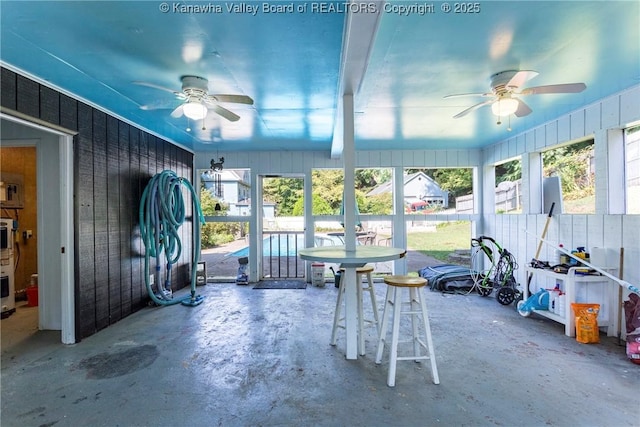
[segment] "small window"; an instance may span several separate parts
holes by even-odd
[[[542,153],[544,177],[559,177],[561,186],[563,213],[572,214],[595,214],[595,178],[594,155],[594,140],[588,140],[580,142],[562,146]]]
[[[522,193],[521,188],[522,164],[519,158],[495,166],[495,180],[496,184],[495,193],[495,213],[515,214],[522,213],[521,201]]]

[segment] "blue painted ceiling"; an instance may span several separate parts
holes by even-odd
[[[485,1],[467,4],[467,13],[443,12],[442,2],[373,1],[351,6],[343,2],[271,1],[272,11],[265,10],[263,1],[211,1],[204,2],[118,1],[0,1],[0,59],[5,66],[41,80],[194,151],[331,150],[335,132],[340,140],[341,93],[354,91],[356,150],[477,148],[483,147],[640,83],[640,1]],[[498,126],[489,106],[454,120],[453,115],[485,99],[481,97],[443,98],[448,94],[490,92],[490,75],[505,70],[534,70],[540,73],[523,87],[563,83],[585,82],[587,89],[580,93],[523,96],[533,113],[521,118],[511,116]],[[209,93],[250,95],[254,105],[221,104],[242,117],[234,123],[210,112],[204,123],[189,123],[185,117],[174,118],[169,115],[179,102],[172,93],[133,83],[139,80],[180,91],[182,75],[196,75],[209,79]],[[143,105],[159,108],[143,110]]]

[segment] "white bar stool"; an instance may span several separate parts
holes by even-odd
[[[378,335],[380,332],[380,324],[376,298],[372,275],[374,268],[368,265],[356,268],[356,279],[358,284],[357,291],[357,299],[358,303],[357,307],[358,327],[358,349],[359,355],[365,355],[364,322],[376,325]],[[339,287],[331,338],[331,345],[335,346],[337,338],[337,329],[345,327],[339,323],[345,319],[341,316],[344,294],[344,283],[345,271],[342,267],[340,270],[342,272]],[[370,296],[374,319],[370,320],[364,319],[363,308],[363,291],[368,291]],[[366,286],[363,279],[366,274]]]
[[[393,320],[389,367],[387,383],[390,387],[395,386],[396,364],[398,360],[412,360],[416,361],[430,359],[432,376],[434,384],[439,384],[439,380],[426,304],[424,297],[421,293],[421,289],[427,284],[427,280],[421,277],[399,276],[386,276],[384,282],[388,285],[375,363],[380,365],[386,340],[386,333],[390,315],[393,309]],[[413,355],[399,357],[398,352],[400,321],[401,315],[411,315],[412,333],[412,339],[401,342],[413,342]],[[419,336],[419,323],[422,323],[426,340],[426,344]],[[409,290],[409,301],[402,302],[402,292],[405,288]],[[421,347],[426,350],[426,354],[421,354]],[[422,317],[422,322],[418,322],[418,317]],[[409,308],[403,311],[403,306]]]

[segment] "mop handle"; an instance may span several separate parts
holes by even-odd
[[[574,259],[584,265],[598,272],[630,291],[639,295],[640,295],[640,290],[639,288],[624,280],[618,278],[614,276],[602,269],[588,262],[581,258],[576,256],[570,252],[561,247],[555,245],[544,238],[540,238],[544,243],[558,250]],[[525,233],[536,236],[534,234],[529,232],[530,231],[525,230]]]

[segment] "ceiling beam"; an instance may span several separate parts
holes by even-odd
[[[350,95],[357,96],[366,71],[385,2],[381,0],[370,1],[350,0],[348,9],[345,18],[345,25],[343,37],[342,57],[340,66],[338,96],[331,152],[331,158],[340,158],[344,147],[343,138],[343,95]]]

